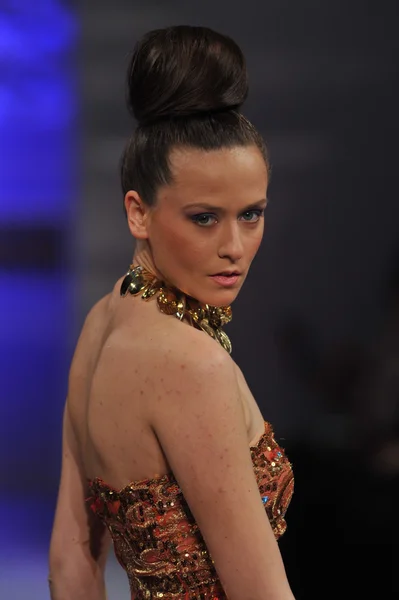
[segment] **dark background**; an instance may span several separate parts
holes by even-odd
[[[363,1],[209,2],[192,4],[175,1],[53,2],[33,7],[21,1],[4,0],[0,7],[0,207],[0,489],[1,495],[0,598],[8,600],[46,597],[46,556],[59,477],[61,421],[70,357],[85,314],[127,268],[133,245],[124,221],[117,166],[124,143],[133,128],[124,104],[124,79],[129,53],[139,37],[149,29],[176,24],[206,25],[232,36],[247,55],[251,92],[243,111],[266,137],[273,169],[264,241],[243,291],[233,307],[234,320],[227,330],[233,342],[233,357],[241,367],[266,419],[273,423],[277,436],[294,464],[297,488],[287,515],[288,529],[280,544],[296,600],[399,598],[398,562],[399,384],[399,208],[397,186],[399,81],[396,1],[367,4]],[[109,571],[110,600],[126,597],[124,574],[111,561]]]

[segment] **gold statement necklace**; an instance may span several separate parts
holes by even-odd
[[[140,266],[131,265],[121,285],[120,294],[124,298],[129,293],[135,296],[141,294],[141,298],[146,301],[156,296],[159,309],[163,314],[173,315],[180,320],[187,319],[192,326],[202,330],[215,340],[230,354],[233,349],[229,337],[221,328],[232,320],[232,311],[230,306],[217,307],[206,304],[204,305],[195,299],[157,279],[154,275]]]

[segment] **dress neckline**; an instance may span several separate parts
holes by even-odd
[[[143,478],[145,479],[131,481],[119,489],[107,483],[101,477],[87,478],[87,482],[90,487],[97,484],[119,495],[131,489],[136,489],[146,485],[155,484],[171,481],[176,482],[172,471],[163,475],[156,476],[151,478]],[[266,436],[271,433],[271,427],[270,422],[264,421],[264,430],[255,444],[249,446],[250,451],[258,450]]]

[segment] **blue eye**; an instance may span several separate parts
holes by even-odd
[[[202,214],[193,215],[191,218],[194,223],[200,226],[205,227],[212,225],[213,225],[217,218],[213,215],[208,213],[200,213]],[[211,219],[213,219],[213,222],[210,222]]]
[[[252,209],[254,210],[247,211],[242,214],[243,220],[250,223],[253,223],[258,222],[264,211],[263,209]]]
[[[213,225],[218,222],[217,216],[211,213],[202,213],[195,215],[191,216],[190,219],[196,224],[202,227],[209,227]],[[248,223],[255,223],[259,221],[264,212],[264,209],[254,209],[243,212],[239,219]]]

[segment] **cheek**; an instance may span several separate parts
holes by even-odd
[[[263,237],[264,226],[262,222],[262,225],[254,232],[252,236],[249,237],[247,244],[247,248],[248,254],[252,256],[252,259],[257,252],[261,244]]]
[[[190,223],[180,223],[177,227],[170,226],[170,219],[167,225],[160,223],[158,227],[155,227],[151,233],[151,241],[154,253],[159,262],[165,263],[168,260],[178,260],[180,266],[198,264],[198,260],[203,260],[206,255],[212,253],[212,244],[210,244],[209,236],[200,235]]]

